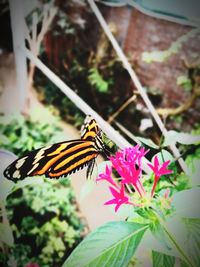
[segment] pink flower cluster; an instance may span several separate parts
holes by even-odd
[[[135,192],[136,190],[142,199],[146,194],[145,190],[141,181],[142,173],[142,166],[141,168],[142,158],[149,152],[138,145],[135,146],[126,148],[120,151],[116,152],[115,156],[112,156],[109,158],[112,164],[110,167],[107,165],[104,173],[99,174],[97,181],[106,180],[110,184],[109,189],[113,197],[113,198],[105,203],[105,205],[115,204],[115,213],[122,204],[128,204],[135,205],[130,199],[129,195],[125,191],[125,185],[128,189],[133,186]],[[151,193],[151,197],[153,197],[157,183],[162,175],[168,174],[172,173],[172,170],[168,170],[167,168],[170,162],[169,160],[161,164],[159,164],[158,156],[155,156],[153,164],[148,164],[149,168],[153,171],[154,175],[154,181]],[[112,169],[115,169],[120,176],[120,182],[115,181],[112,176]]]

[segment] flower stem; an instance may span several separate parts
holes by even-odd
[[[146,193],[142,184],[140,180],[138,180],[138,184],[143,194],[144,197],[146,194]]]
[[[177,250],[185,261],[190,267],[195,267],[194,265],[188,257],[184,252],[177,242],[172,234],[170,233],[165,225],[163,225],[164,230],[168,236],[169,238],[172,242],[176,248]]]
[[[153,197],[157,183],[159,179],[160,178],[156,176],[155,175],[154,180],[153,186],[151,192],[151,197]]]
[[[166,225],[164,220],[156,213],[154,211],[155,216],[157,217],[161,224],[165,232],[170,240],[176,248],[177,250],[184,260],[188,265],[190,267],[195,267],[195,266],[191,260],[185,253],[181,247],[177,242],[174,236],[173,235],[168,229]]]
[[[139,194],[141,198],[142,197],[143,197],[142,193],[141,193],[140,189],[136,183],[133,185],[133,186]]]

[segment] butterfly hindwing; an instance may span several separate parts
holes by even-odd
[[[75,172],[75,171],[84,167],[99,154],[92,141],[83,140],[79,139],[80,140],[75,140],[63,142],[55,144],[32,151],[14,161],[11,165],[8,166],[4,172],[5,177],[14,181],[20,180],[25,178],[29,176],[41,175],[45,174],[46,177],[54,178],[58,178],[62,176],[66,176],[71,173]]]

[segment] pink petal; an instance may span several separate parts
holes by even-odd
[[[120,193],[116,191],[113,187],[109,187],[110,190],[113,196],[117,199],[119,198],[120,194]]]
[[[117,203],[116,199],[112,199],[104,203],[104,205],[116,204]]]

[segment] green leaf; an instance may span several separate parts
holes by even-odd
[[[157,156],[160,164],[168,160],[173,161],[174,159],[174,158],[171,153],[166,150],[162,149],[161,152],[157,153],[153,158],[156,156]]]
[[[173,130],[170,130],[170,132],[169,130],[165,136],[164,141],[162,145],[164,147],[168,146],[172,144],[175,144],[176,143],[176,139],[178,134],[179,133]]]
[[[152,251],[152,255],[153,267],[161,267],[159,266],[166,267],[173,267],[175,263],[175,257],[164,254],[156,251]]]
[[[194,188],[190,189],[175,193],[173,196],[172,205],[174,206],[176,214],[177,214],[182,217],[196,218],[200,218],[200,211],[199,207],[200,199],[200,188],[198,187],[199,188]]]
[[[173,143],[175,144],[177,142],[184,145],[188,145],[195,144],[200,142],[200,135],[195,135],[187,133],[181,132],[180,133],[173,130],[169,131],[168,130],[167,136],[166,134],[164,142],[162,147],[167,146]]]
[[[10,226],[7,224],[0,223],[0,240],[9,246],[12,246],[14,244],[14,240],[12,231]]]
[[[193,170],[190,169],[189,172],[190,180],[190,184],[193,186],[199,186],[200,184],[199,174],[200,172],[200,163],[199,159],[194,159],[193,162]]]
[[[157,145],[150,139],[137,136],[136,138],[144,144],[148,146],[149,147],[156,149],[159,149],[159,146]]]
[[[153,231],[147,230],[143,239],[140,246],[142,246],[146,248],[150,248],[155,251],[160,252],[162,254],[168,255],[174,257],[178,257],[179,255],[179,254],[176,249],[174,249],[173,245],[170,243],[170,248],[163,243],[159,237],[159,239],[151,232]],[[167,236],[165,236],[167,242],[170,242]]]
[[[178,133],[176,137],[176,141],[181,144],[187,145],[196,144],[200,142],[200,135],[195,135],[187,133],[181,132],[182,133]]]
[[[186,91],[190,91],[192,88],[192,83],[191,79],[187,78],[189,77],[185,75],[180,75],[182,76],[178,76],[177,81],[177,85],[183,86],[183,87]]]
[[[173,216],[168,220],[167,225],[167,230],[173,238],[178,246],[176,246],[176,247],[179,252],[181,259],[185,261],[190,266],[200,266],[200,234],[200,219],[192,218],[182,218],[178,216]]]
[[[15,185],[15,183],[5,178],[2,178],[0,182],[0,201],[2,201],[6,200],[7,196],[11,193]]]
[[[187,250],[189,254],[196,266],[200,266],[200,219],[188,218],[184,218],[184,222],[186,226],[188,231],[187,238]]]
[[[167,238],[163,227],[159,220],[158,220],[153,217],[154,215],[155,214],[151,214],[153,215],[151,220],[150,229],[154,237],[159,241],[163,248],[167,249],[165,250],[170,250],[171,247],[170,246],[169,240]]]
[[[146,225],[133,223],[123,222],[110,222],[98,228],[94,231],[89,234],[78,246],[64,263],[62,267],[78,267],[86,266],[97,267],[120,267],[127,265],[131,259],[143,236],[145,231],[149,227]]]
[[[19,181],[18,182],[16,186],[16,189],[22,188],[29,185],[39,185],[44,183],[44,178],[43,176],[37,177],[39,176],[34,177],[36,176],[32,177],[27,177],[26,179]]]
[[[91,68],[89,71],[88,79],[90,83],[90,84],[95,86],[98,92],[99,91],[101,93],[107,93],[109,88],[109,81],[104,80],[104,79],[100,73],[99,73],[98,69],[94,68]]]

